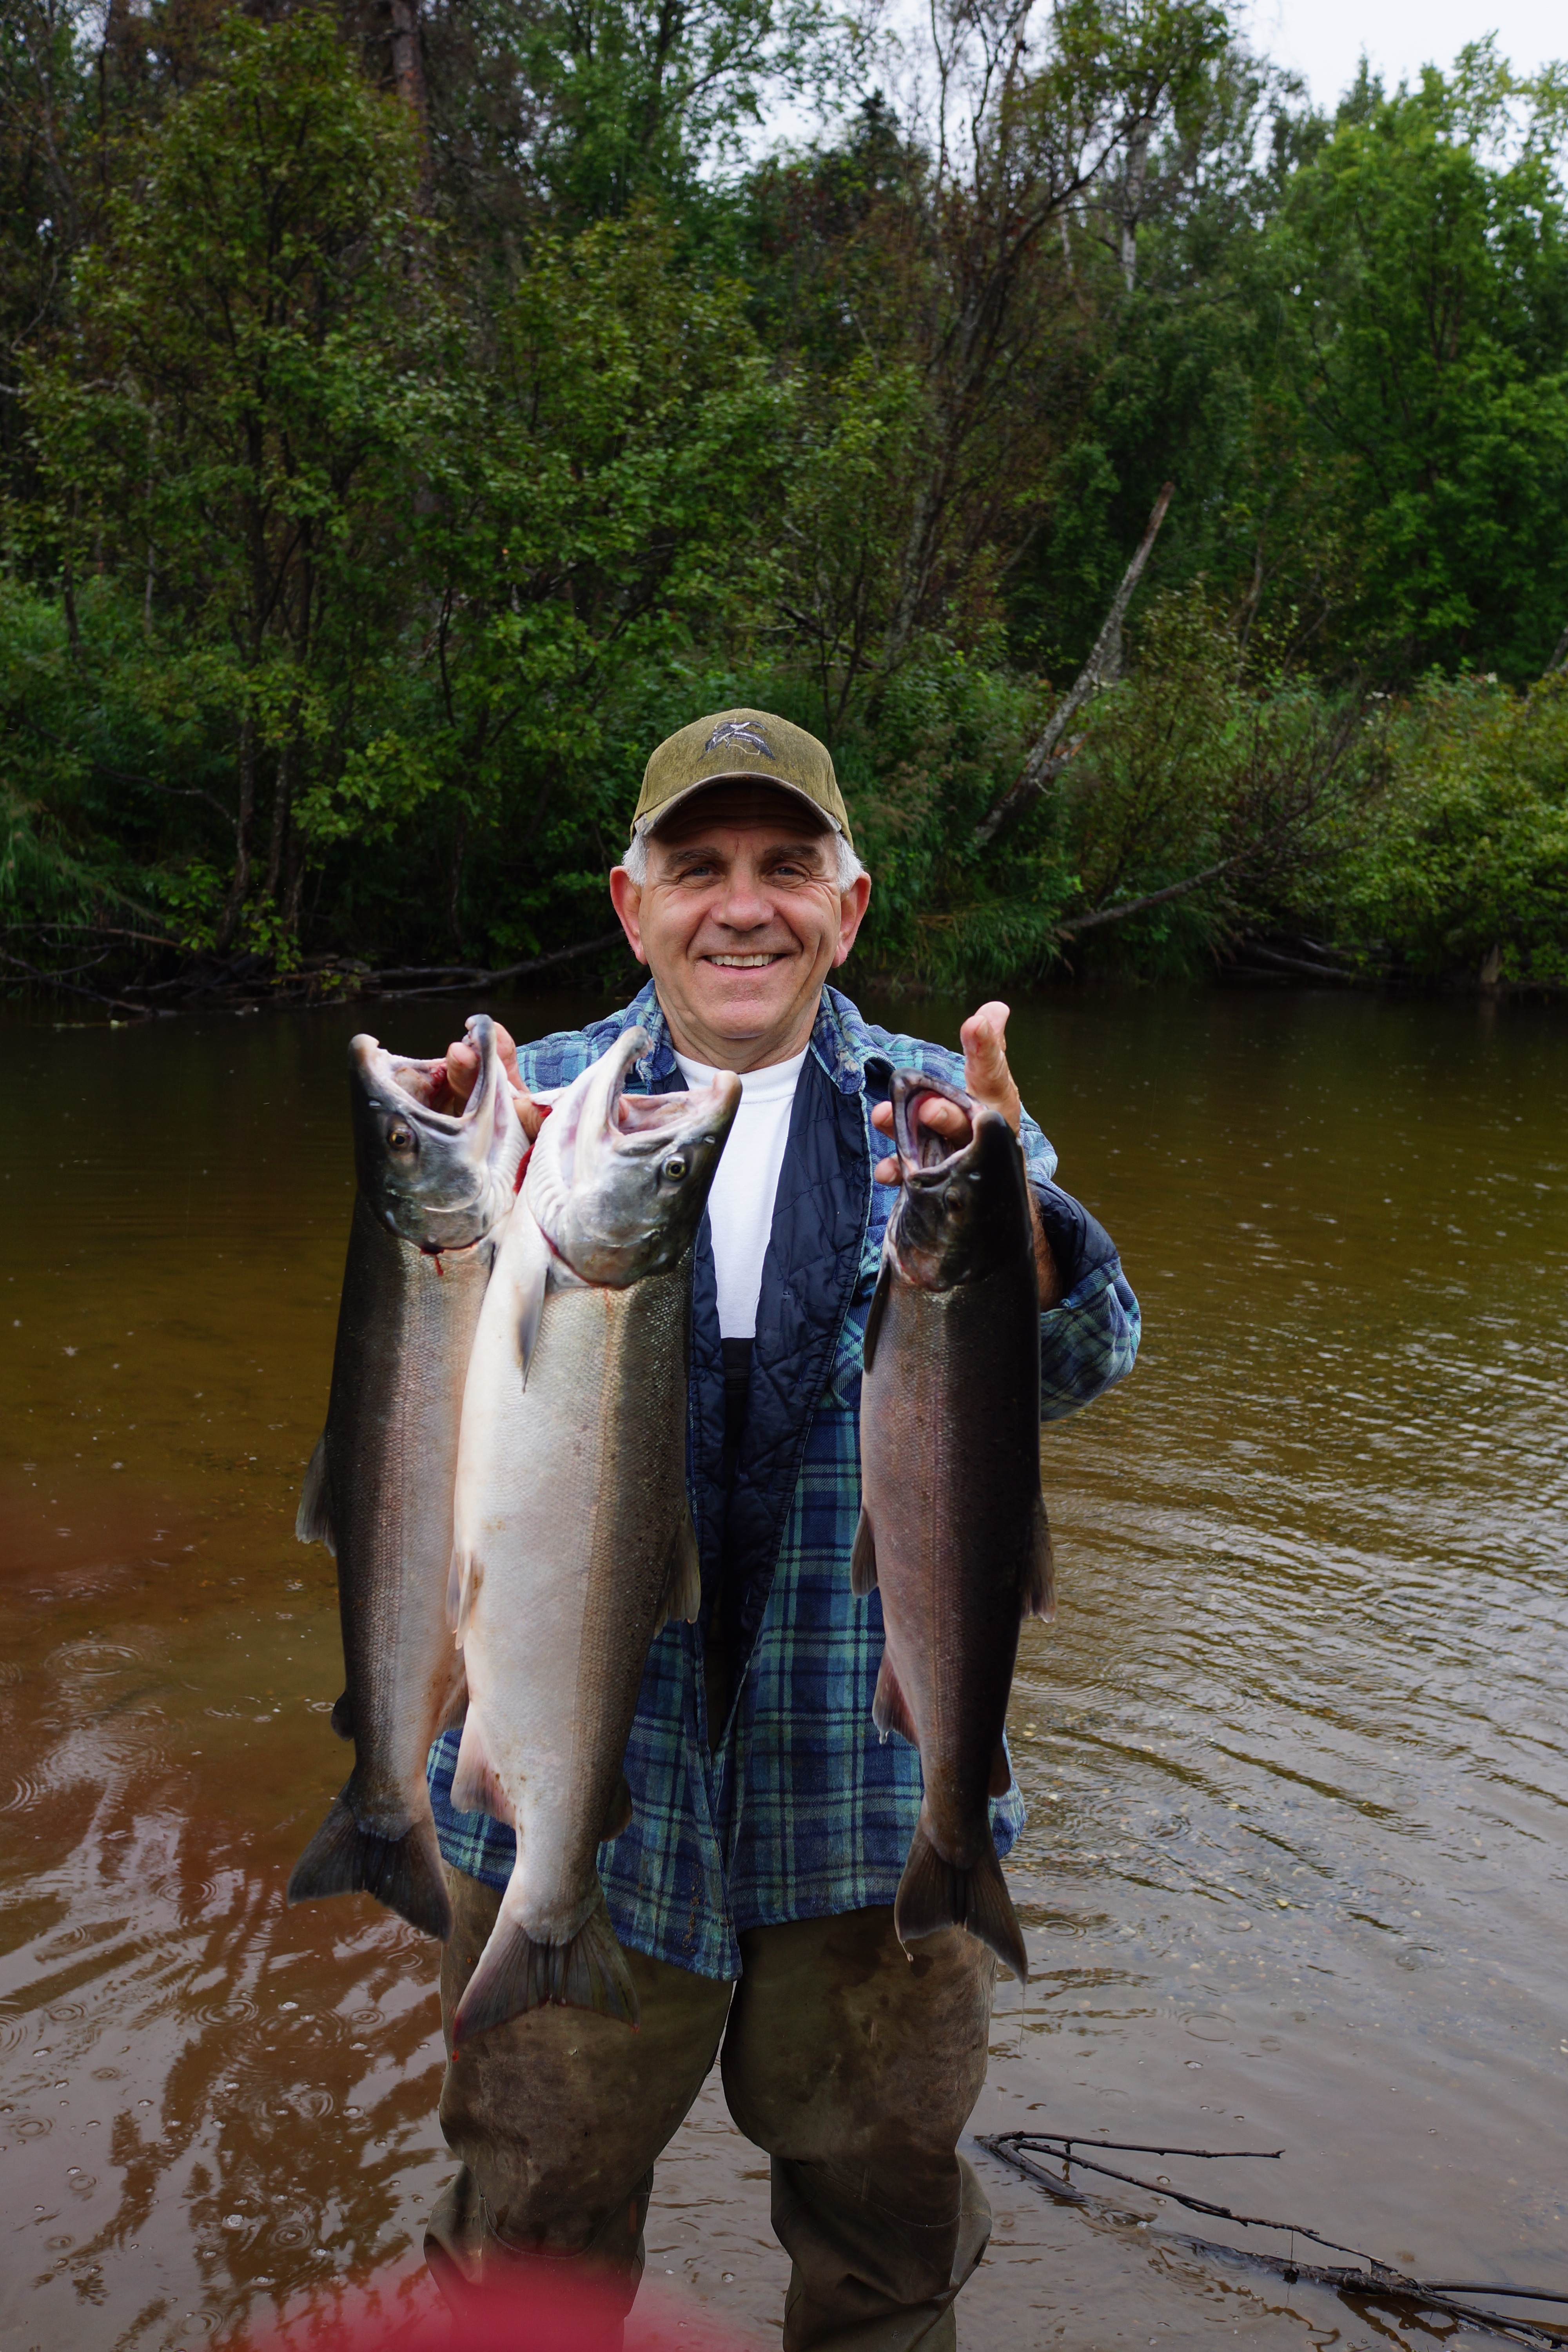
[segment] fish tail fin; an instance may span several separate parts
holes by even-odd
[[[453,1922],[433,1821],[415,1821],[401,1837],[394,1839],[360,1825],[345,1790],[333,1802],[325,1820],[296,1864],[288,1884],[287,1898],[289,1904],[357,1891],[366,1891],[418,1929],[444,1942],[450,1937]]]
[[[962,1927],[983,1943],[1024,1982],[1029,1974],[1026,1948],[1000,1863],[993,1848],[972,1870],[960,1869],[940,1855],[921,1823],[915,1832],[895,1902],[895,1931],[903,1946],[949,1927]]]
[[[614,1933],[601,1889],[584,1924],[567,1943],[536,1942],[502,1910],[452,2021],[455,2050],[480,2032],[535,2008],[551,2004],[594,2010],[635,2027],[640,2019],[639,2004],[625,1955]]]

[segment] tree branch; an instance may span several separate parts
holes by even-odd
[[[425,995],[454,992],[512,981],[577,958],[604,951],[624,940],[624,934],[618,926],[614,930],[587,940],[500,969],[473,968],[462,970],[460,978],[438,980],[430,987],[395,990],[398,995]],[[403,977],[416,978],[426,972],[449,972],[462,968],[442,966],[421,968],[395,968],[361,975],[363,986],[374,987]]]
[[[1173,496],[1173,484],[1167,483],[1157,499],[1144,534],[1124,574],[1088,661],[1068,696],[1059,703],[1030,752],[1015,784],[975,829],[972,841],[976,848],[986,846],[1046,786],[1074,754],[1071,751],[1059,758],[1053,758],[1070,721],[1108,680],[1107,662],[1119,639],[1124,616]]]
[[[1246,849],[1177,883],[1112,907],[1099,908],[1080,918],[1057,927],[1058,937],[1073,937],[1088,930],[1115,923],[1151,908],[1176,899],[1242,864],[1254,852]]]

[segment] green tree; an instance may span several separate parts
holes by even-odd
[[[221,946],[236,937],[253,895],[271,903],[287,879],[285,921],[292,923],[303,872],[291,807],[388,615],[413,499],[408,454],[431,425],[447,326],[414,214],[418,169],[407,111],[367,88],[330,17],[314,8],[268,27],[233,15],[207,73],[144,138],[134,177],[77,267],[70,330],[46,345],[28,375],[27,404],[48,503],[31,519],[71,574],[108,567],[142,589],[144,696],[171,718],[196,715],[231,747],[232,781],[221,797],[233,834],[215,938]],[[257,836],[268,770],[272,794],[264,847]]]
[[[1486,44],[1464,52],[1451,78],[1427,68],[1419,89],[1385,100],[1372,87],[1348,105],[1322,151],[1291,177],[1268,243],[1283,388],[1310,426],[1309,446],[1342,464],[1346,517],[1361,550],[1359,595],[1340,626],[1341,651],[1410,671],[1431,662],[1495,668],[1518,679],[1540,674],[1568,616],[1568,238],[1562,168],[1564,94],[1556,76],[1516,82]]]

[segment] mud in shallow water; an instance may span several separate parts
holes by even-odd
[[[1010,1868],[1037,1967],[1026,1998],[1005,1987],[978,2131],[1043,2127],[1126,2140],[1285,2147],[1281,2163],[1229,2168],[1131,2159],[1215,2200],[1286,2215],[1421,2275],[1568,2284],[1565,1467],[1568,1025],[1528,1010],[1205,995],[1037,1003],[1015,1015],[1015,1066],[1077,1189],[1115,1233],[1146,1312],[1145,1356],[1124,1391],[1044,1442],[1063,1594],[1057,1626],[1027,1628],[1011,1726],[1032,1824]],[[350,1189],[342,1049],[362,1021],[406,1051],[438,1049],[449,1019],[426,1004],[110,1032],[7,1024],[12,1108],[0,1153],[9,1249],[0,1296],[0,2150],[9,2252],[0,2277],[0,2347],[132,2352],[216,2336],[373,2273],[416,2305],[423,2213],[450,2168],[433,2120],[439,2057],[433,1948],[366,1902],[282,1909],[283,1880],[345,1767],[326,1717],[340,1682],[331,1562],[291,1541],[298,1479],[323,1410]],[[998,2221],[991,2255],[960,2306],[968,2347],[1479,2342],[1184,2250],[1174,2233],[1245,2237],[1115,2185],[1088,2214],[1054,2206],[980,2155]],[[764,2160],[730,2127],[714,2082],[659,2173],[649,2269],[772,2337],[786,2272],[768,2227]],[[494,1008],[531,1034],[598,1008],[560,996]],[[951,1039],[962,1007],[930,1003],[882,1014]]]

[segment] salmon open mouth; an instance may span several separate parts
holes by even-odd
[[[961,1089],[926,1074],[900,1071],[894,1075],[891,1093],[896,1146],[907,1182],[941,1181],[972,1148],[973,1134],[955,1144],[919,1122],[921,1107],[928,1100],[948,1101],[964,1112],[973,1129],[977,1118],[977,1105]]]

